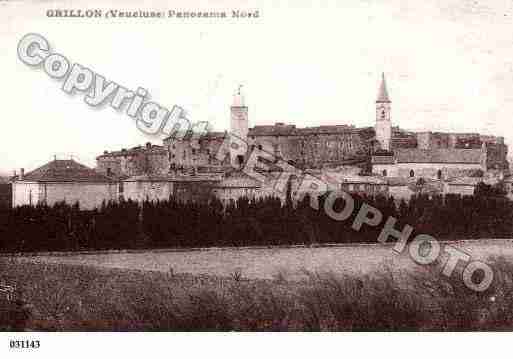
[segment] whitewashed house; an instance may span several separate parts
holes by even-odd
[[[63,201],[69,204],[79,203],[81,209],[93,209],[96,207],[100,207],[103,201],[118,200],[118,183],[107,176],[98,173],[92,169],[73,160],[54,160],[37,169],[26,174],[21,170],[18,176],[13,179],[12,184],[12,203],[14,207],[24,205],[36,205],[40,203],[46,203],[48,206]]]

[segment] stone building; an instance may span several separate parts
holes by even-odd
[[[376,139],[379,144],[379,149],[374,149],[370,160],[373,173],[382,176],[441,179],[450,179],[454,177],[471,176],[483,176],[488,170],[498,170],[506,173],[510,171],[507,159],[507,147],[504,143],[504,138],[473,133],[413,132],[403,131],[397,128],[392,128],[390,117],[391,104],[384,77],[383,77],[376,104]],[[388,136],[391,131],[393,137]]]
[[[144,146],[139,146],[128,149],[122,149],[119,151],[106,151],[101,155],[97,157],[97,171],[105,176],[117,178],[125,178],[133,176],[138,176],[146,174],[151,174],[160,175],[168,173],[169,167],[169,152],[162,146],[154,145],[148,143]]]
[[[171,197],[183,202],[193,201],[198,202],[204,202],[216,195],[213,190],[222,180],[222,176],[213,174],[215,175],[178,176],[176,175],[147,175],[131,177],[122,181],[122,195],[124,199],[128,199],[139,202],[147,200],[152,201],[158,201],[167,200]]]
[[[181,172],[195,170],[205,172],[214,172],[224,166],[228,168],[231,167],[228,156],[223,160],[218,160],[216,155],[228,138],[227,132],[210,132],[200,138],[195,138],[191,133],[187,133],[185,136],[178,138],[173,137],[164,139],[164,148],[168,155],[168,172]]]
[[[456,176],[458,171],[496,169],[506,171],[508,167],[507,156],[507,148],[502,137],[488,136],[471,133],[415,132],[403,130],[392,125],[391,110],[392,106],[384,75],[383,75],[376,101],[376,118],[374,127],[357,128],[349,124],[300,128],[292,124],[279,123],[249,127],[248,109],[240,89],[234,97],[233,104],[230,109],[231,123],[230,133],[211,133],[198,140],[191,136],[181,139],[169,138],[164,141],[164,146],[170,154],[173,167],[185,170],[231,165],[236,168],[244,163],[248,156],[248,152],[255,149],[262,150],[275,158],[284,160],[301,169],[325,168],[351,164],[379,175],[385,170],[395,176],[409,176],[411,171],[404,168],[411,162],[419,174],[430,172],[430,176],[436,175],[441,166],[448,173],[455,169]],[[228,149],[224,152],[230,157],[219,160],[216,156],[224,145]],[[246,143],[246,147],[233,146],[234,142],[240,142],[241,138]]]
[[[470,177],[465,177],[463,178],[454,178],[444,183],[445,188],[444,189],[444,193],[449,194],[447,193],[465,195],[470,195],[474,194],[475,189],[479,183],[483,181],[482,178]]]
[[[265,188],[264,184],[240,172],[238,173],[233,173],[213,185],[211,193],[225,204],[231,201],[236,201],[238,198],[245,197],[249,199],[256,199],[265,197],[269,195]]]
[[[360,164],[365,162],[369,152],[369,146],[368,142],[372,136],[368,128],[358,129],[353,126],[345,125],[323,126],[304,128],[298,128],[294,125],[287,125],[283,123],[277,123],[271,126],[256,126],[250,129],[248,135],[248,143],[251,149],[257,148],[265,151],[277,158],[284,159],[295,166],[303,169],[310,168],[320,168],[328,166],[338,166],[346,164]]]
[[[415,132],[405,130],[393,125],[391,97],[383,74],[375,103],[375,115],[374,126],[358,128],[350,124],[298,128],[293,124],[279,123],[249,127],[250,112],[240,87],[236,93],[229,110],[230,128],[228,132],[210,132],[201,136],[189,133],[164,139],[162,146],[148,144],[130,149],[105,153],[97,158],[98,170],[101,174],[127,180],[125,187],[136,186],[141,192],[139,197],[148,195],[151,181],[142,181],[139,176],[167,177],[171,176],[189,179],[193,183],[196,176],[214,174],[223,178],[214,184],[218,197],[226,199],[238,195],[258,196],[271,193],[266,189],[244,179],[232,177],[233,171],[242,168],[251,157],[253,151],[258,150],[259,157],[270,159],[267,168],[268,172],[276,171],[280,161],[302,171],[315,170],[321,173],[331,173],[338,181],[334,188],[362,188],[369,193],[385,193],[405,196],[415,191],[417,180],[422,179],[434,184],[431,189],[442,188],[441,181],[449,182],[458,177],[478,178],[494,172],[500,177],[508,174],[507,148],[503,138],[475,133]],[[156,199],[176,190],[154,189]],[[350,175],[336,169],[349,166],[357,171]]]
[[[79,203],[81,209],[91,209],[101,206],[102,202],[114,200],[118,200],[118,182],[91,169],[73,160],[54,160],[37,169],[26,174],[21,170],[19,174],[12,182],[12,202],[13,206],[44,204],[51,205],[63,201],[69,204]]]
[[[382,81],[378,92],[378,96],[376,100],[376,119],[375,128],[376,140],[378,141],[380,148],[384,151],[390,151],[391,149],[392,132],[391,111],[391,102],[389,98],[386,82],[384,74],[382,74]]]
[[[427,150],[416,148],[410,149],[396,149],[392,153],[384,155],[373,155],[372,160],[374,173],[379,174],[385,177],[389,176],[396,177],[417,177],[441,179],[482,174],[486,171],[486,153],[481,149],[435,149]]]

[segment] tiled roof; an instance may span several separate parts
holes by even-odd
[[[24,181],[47,182],[111,182],[112,179],[97,172],[92,169],[73,160],[54,160],[26,174],[23,178]]]
[[[197,134],[195,139],[199,140],[203,140],[224,139],[227,135],[227,131],[209,131],[202,135]],[[164,143],[169,143],[170,141],[177,140],[189,141],[193,138],[194,132],[190,131],[185,131],[187,132],[182,132],[176,133],[168,137],[163,140]]]
[[[481,149],[436,149],[424,150],[416,148],[417,149],[398,149],[394,150],[394,155],[398,163],[454,163],[477,164],[481,164],[481,156],[482,154]]]
[[[142,153],[159,153],[165,151],[165,149],[163,146],[155,145],[151,145],[151,147],[145,146],[136,146],[129,149],[124,149],[116,151],[106,152],[108,151],[105,152],[101,155],[97,157],[98,158],[96,159],[113,156],[111,157],[121,156],[134,155]]]
[[[262,125],[253,127],[249,129],[248,136],[265,136],[288,135],[293,135],[298,131],[294,125],[275,124],[277,125]]]
[[[270,125],[256,126],[249,129],[249,136],[279,136],[291,135],[299,136],[303,135],[326,134],[337,134],[350,133],[358,131],[354,126],[343,125],[323,126],[300,128],[296,128],[295,125],[287,125],[282,123],[278,123],[274,125]]]
[[[220,174],[211,173],[203,174],[199,174],[194,175],[180,174],[150,174],[135,176],[130,177],[124,180],[124,182],[212,182],[221,181],[222,177]]]

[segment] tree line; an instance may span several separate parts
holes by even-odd
[[[507,199],[504,193],[482,184],[472,196],[451,195],[441,196],[416,195],[407,200],[397,201],[390,197],[379,196],[353,195],[355,208],[350,217],[343,221],[337,221],[328,216],[323,209],[327,194],[318,198],[319,211],[311,207],[311,199],[307,194],[301,201],[294,203],[289,197],[284,203],[276,198],[251,199],[243,198],[225,205],[215,198],[207,203],[181,202],[172,197],[164,201],[138,203],[130,201],[104,203],[100,208],[90,211],[81,210],[78,204],[72,205],[61,203],[49,206],[43,204],[33,207],[0,208],[0,252],[101,250],[108,249],[181,248],[224,246],[257,246],[336,243],[375,243],[386,219],[392,215],[398,220],[395,227],[400,231],[407,223],[415,229],[410,239],[419,233],[429,234],[443,240],[513,237],[513,202]],[[363,202],[380,210],[383,215],[383,222],[377,226],[364,225],[358,232],[353,229],[352,224]],[[345,204],[343,199],[336,199],[333,210],[341,210]]]

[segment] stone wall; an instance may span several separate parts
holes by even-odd
[[[117,200],[118,186],[116,183],[86,183],[77,182],[73,183],[45,183],[40,185],[44,195],[41,197],[41,201],[45,201],[48,205],[52,205],[63,200],[67,203],[72,204],[79,202],[80,208],[90,210],[100,206],[104,201]]]
[[[173,182],[169,181],[136,180],[123,181],[123,194],[122,194],[125,199],[130,199],[134,201],[143,201],[147,199],[151,201],[162,200],[168,200],[173,193]]]
[[[453,148],[481,148],[483,142],[490,143],[502,143],[501,137],[491,136],[486,136],[475,133],[457,133],[435,132],[427,132],[420,132],[416,133],[417,141],[417,147],[421,149]]]
[[[165,140],[164,143],[168,155],[169,167],[171,171],[178,169],[188,169],[203,166],[219,166],[227,164],[229,160],[227,157],[223,160],[218,160],[216,156],[221,147],[224,145],[226,146],[224,133],[213,136],[205,136],[199,139],[192,139],[188,137],[181,139],[174,138]],[[228,156],[228,152],[226,152],[226,156]]]
[[[163,174],[169,172],[169,158],[167,150],[160,146],[152,146],[149,144],[145,147],[140,146],[129,149],[123,149],[120,151],[106,152],[102,155],[97,157],[97,165],[96,170],[100,173],[109,176],[118,177],[126,177],[137,176],[145,174]]]
[[[240,187],[214,187],[212,191],[213,195],[215,196],[225,204],[229,203],[231,200],[235,201],[239,198],[245,197],[250,199],[254,199],[263,198],[272,195],[264,191],[259,188],[250,187],[246,188]]]
[[[474,194],[475,186],[473,185],[452,184],[448,183],[446,187],[446,194],[453,194],[468,195],[472,195]]]
[[[302,135],[252,135],[248,136],[248,150],[260,148],[276,157],[306,168],[314,168],[329,164],[338,165],[354,159],[358,157],[363,159],[368,151],[367,145],[356,130],[350,130],[342,133],[325,133]],[[201,166],[221,166],[227,164],[227,160],[219,161],[216,156],[222,146],[226,145],[224,135],[207,136],[198,140],[189,138],[179,139],[170,139],[165,141],[165,146],[169,153],[169,160],[171,167],[186,169]]]
[[[173,196],[179,201],[183,202],[187,202],[206,203],[211,199],[213,195],[212,190],[216,182],[212,181],[175,181],[173,189]]]
[[[389,194],[388,188],[389,188],[387,184],[363,183],[342,183],[340,187],[343,190],[352,193],[356,193],[372,195],[379,195],[388,196]]]
[[[456,177],[462,177],[475,175],[478,170],[484,171],[482,164],[458,164],[436,163],[398,163],[396,164],[377,164],[373,166],[373,173],[381,175],[385,169],[388,177],[410,177],[410,171],[414,171],[414,177],[420,177],[437,179],[440,170],[443,178]]]
[[[316,134],[300,136],[272,136],[266,135],[250,137],[249,144],[258,148],[262,147],[266,151],[278,157],[304,168],[319,168],[327,164],[331,164],[335,165],[344,163],[357,157],[364,158],[369,149],[356,131],[349,131],[345,133],[327,134]]]
[[[508,149],[507,145],[503,144],[496,144],[490,143],[486,145],[486,168],[490,170],[494,169],[503,170],[509,169],[509,164],[507,160],[507,155]]]
[[[39,201],[41,193],[40,185],[35,182],[14,182],[12,189],[12,203],[14,207],[18,206],[27,205],[36,205]]]
[[[400,199],[408,200],[412,197],[411,196],[415,194],[415,192],[411,189],[409,185],[399,185],[395,186],[389,186],[388,189],[388,194],[396,200],[402,200]]]
[[[45,203],[51,206],[56,203],[64,201],[71,205],[79,202],[80,208],[90,210],[96,207],[100,207],[103,201],[117,200],[118,185],[114,183],[92,183],[74,182],[52,183],[18,182],[13,183],[13,206],[28,205],[35,205],[39,203]]]

